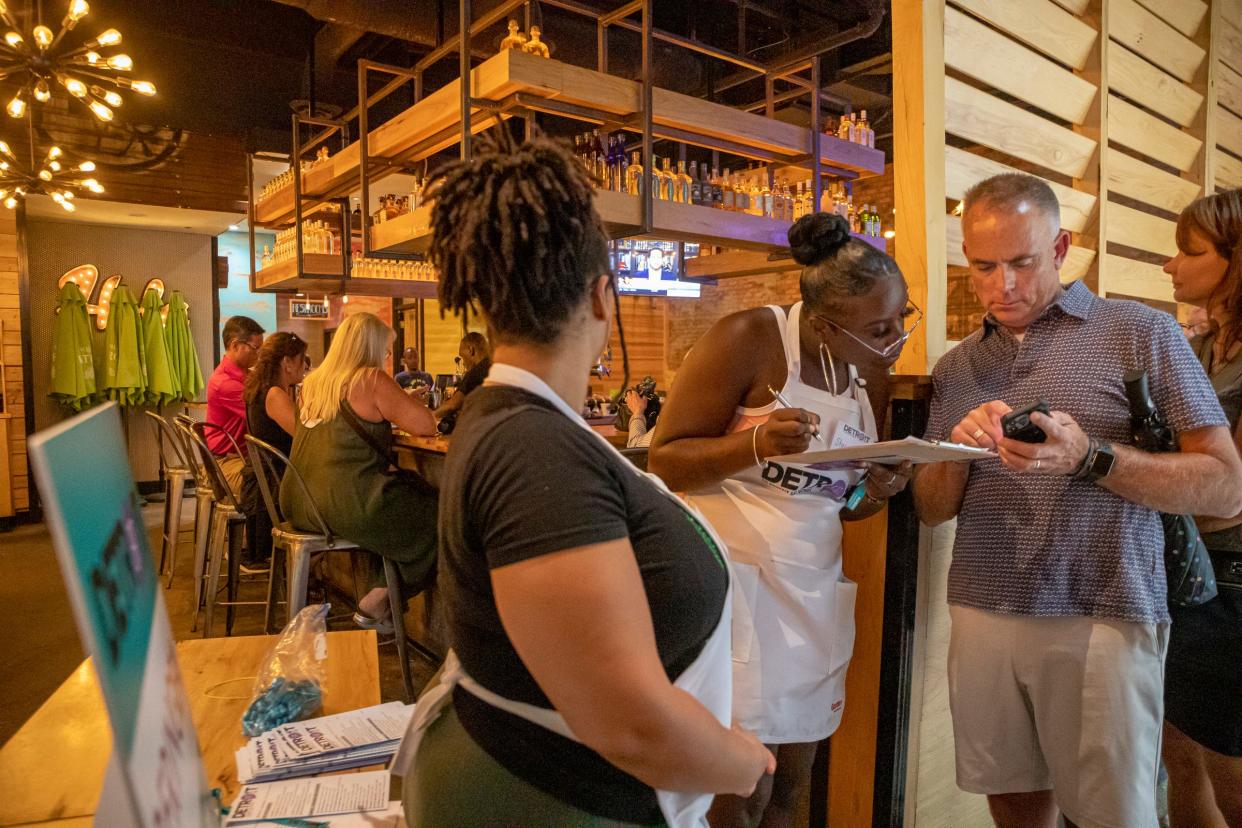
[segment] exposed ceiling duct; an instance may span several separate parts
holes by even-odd
[[[276,2],[301,9],[314,19],[350,29],[380,34],[423,46],[433,47],[436,28],[435,15],[435,5],[431,3],[411,3],[377,2],[373,0],[276,0]]]

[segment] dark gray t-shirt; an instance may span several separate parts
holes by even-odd
[[[652,617],[659,657],[671,681],[693,662],[720,620],[728,585],[727,563],[722,553],[691,515],[595,436],[536,395],[508,386],[482,386],[467,398],[447,457],[440,494],[440,563],[438,584],[444,596],[450,641],[468,675],[502,697],[548,708],[552,706],[508,640],[496,609],[490,571],[542,555],[628,537],[632,544]],[[586,747],[491,706],[458,687],[453,700],[463,727],[486,752],[525,781],[587,812],[614,820],[650,824],[661,820],[653,790]]]
[[[1158,514],[1095,485],[1064,476],[1020,475],[1005,468],[998,459],[973,462],[959,517],[948,586],[948,602],[994,612],[1038,616],[1093,616],[1148,623],[1168,621],[1162,530]],[[990,321],[939,360],[933,373],[934,391],[926,437],[943,440],[969,411],[986,402],[1000,399],[1015,409],[1044,398],[1053,409],[1068,412],[1088,435],[1124,445],[1130,441],[1129,410],[1123,384],[1124,373],[1133,368],[1145,368],[1158,412],[1176,433],[1227,424],[1215,392],[1173,317],[1137,302],[1100,299],[1081,283],[1074,283],[1027,329],[1022,341]]]

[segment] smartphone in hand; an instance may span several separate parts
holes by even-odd
[[[1028,443],[1042,443],[1046,441],[1048,435],[1030,420],[1030,415],[1035,412],[1039,412],[1047,416],[1051,416],[1050,406],[1046,401],[1040,400],[1023,408],[1012,411],[1001,419],[1002,429],[1005,437]]]

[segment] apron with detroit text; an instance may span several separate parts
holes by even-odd
[[[843,712],[845,674],[853,649],[856,585],[842,575],[840,514],[849,491],[861,478],[861,472],[852,469],[820,470],[798,464],[766,460],[761,467],[751,466],[713,487],[689,493],[686,498],[708,519],[728,546],[734,576],[733,633],[734,719],[768,744],[813,742],[827,737],[838,727]],[[799,327],[802,302],[791,307],[788,318],[780,307],[772,306],[784,345],[788,372],[782,394],[791,406],[818,413],[825,445],[835,440],[850,444],[876,439],[877,431],[871,407],[853,366],[849,366],[849,387],[836,395],[801,382]],[[775,401],[762,409],[739,408],[731,433],[763,423],[779,407]]]

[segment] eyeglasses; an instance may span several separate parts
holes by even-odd
[[[913,322],[908,324],[900,337],[882,349],[878,349],[860,337],[839,324],[821,315],[817,315],[814,317],[837,329],[857,342],[875,355],[886,359],[900,353],[905,344],[917,328],[923,319],[923,311],[911,301],[909,302],[902,317],[914,317]]]

